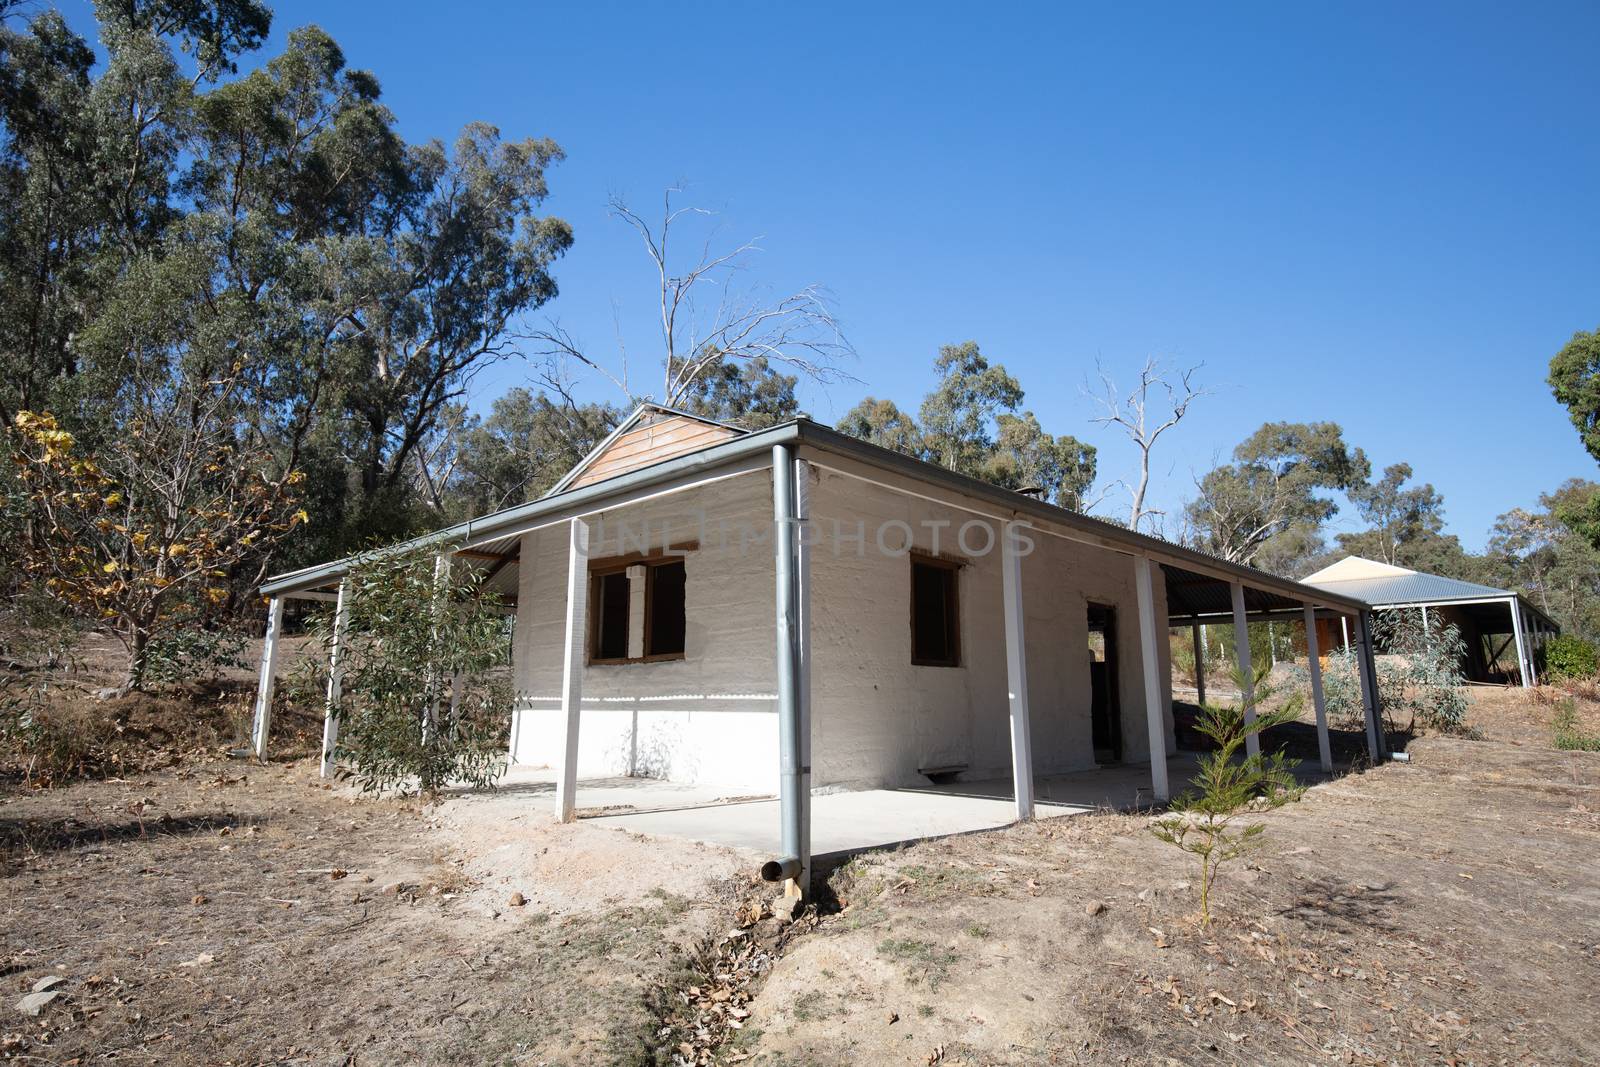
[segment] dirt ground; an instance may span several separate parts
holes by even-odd
[[[159,766],[40,791],[8,780],[0,794],[0,1058],[49,1064],[736,1063],[789,1064],[1596,1063],[1600,1050],[1600,755],[1550,749],[1552,703],[1514,691],[1478,690],[1471,719],[1490,740],[1417,739],[1409,762],[1334,780],[1268,817],[1264,849],[1222,874],[1212,928],[1195,925],[1192,863],[1150,835],[1143,816],[1108,814],[1054,820],[862,856],[832,875],[822,913],[785,927],[750,913],[750,857],[717,848],[638,837],[588,824],[560,827],[526,810],[517,792],[453,797],[433,806],[325,788],[309,758],[263,766],[219,757],[231,719],[219,709],[196,741],[143,704],[125,718],[173,733]],[[55,997],[30,1016],[16,1006],[45,979]],[[1584,723],[1600,730],[1600,707],[1581,704]]]
[[[230,762],[163,771],[137,781],[93,781],[0,803],[0,983],[0,1054],[36,1063],[650,1063],[656,1017],[648,996],[684,966],[684,951],[734,907],[720,882],[729,869],[709,862],[697,878],[639,878],[648,844],[589,826],[537,828],[523,838],[547,868],[616,890],[593,892],[583,908],[549,906],[534,876],[514,887],[475,878],[469,868],[480,855],[455,822],[406,802],[355,797],[321,788],[312,761],[263,768]],[[33,1019],[13,1007],[42,977],[61,975],[60,996]],[[587,866],[597,850],[634,877],[621,882]]]
[[[1413,745],[1413,760],[1312,789],[1300,803],[1269,815],[1264,850],[1222,876],[1214,927],[1204,932],[1194,923],[1193,869],[1183,856],[1150,836],[1141,817],[1121,815],[1050,821],[855,860],[837,887],[847,907],[784,958],[755,1003],[761,1063],[1591,1063],[1600,1061],[1600,815],[1600,756],[1427,738]]]

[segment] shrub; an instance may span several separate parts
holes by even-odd
[[[1594,644],[1575,635],[1564,634],[1548,639],[1542,651],[1549,678],[1553,681],[1564,681],[1590,679],[1600,672],[1600,657]]]
[[[1466,645],[1457,626],[1443,622],[1435,611],[1424,626],[1419,613],[1407,610],[1379,612],[1373,620],[1373,641],[1389,654],[1376,664],[1379,695],[1384,714],[1393,722],[1405,711],[1412,716],[1408,731],[1420,720],[1426,727],[1447,733],[1466,735],[1474,733],[1466,723],[1467,699],[1461,666]]]
[[[351,764],[364,791],[413,786],[428,794],[453,781],[476,786],[492,785],[506,768],[506,733],[512,701],[509,684],[491,673],[508,662],[510,623],[498,597],[479,588],[478,578],[452,567],[436,574],[434,554],[426,550],[401,553],[373,554],[358,562],[347,578],[348,629],[341,650],[343,676],[341,701],[333,710],[340,726],[336,757]],[[312,618],[310,629],[326,651],[332,645],[333,615],[327,611]]]
[[[1568,751],[1581,751],[1600,752],[1600,734],[1589,733],[1583,729],[1577,718],[1575,699],[1569,697],[1564,699],[1558,704],[1553,721],[1554,742],[1557,749]]]
[[[208,628],[195,625],[186,625],[152,637],[146,651],[145,680],[155,682],[175,683],[215,675],[224,670],[249,667],[245,657],[247,638],[242,631],[226,628]]]
[[[1330,725],[1334,729],[1360,731],[1365,729],[1365,712],[1358,672],[1358,661],[1353,649],[1340,648],[1327,652],[1322,671],[1324,701]],[[1300,684],[1309,685],[1308,668],[1296,665],[1294,673]]]

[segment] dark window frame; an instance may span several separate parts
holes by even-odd
[[[661,567],[684,563],[688,554],[698,548],[698,542],[672,546],[668,549],[590,560],[588,568],[588,617],[586,621],[585,664],[591,666],[606,666],[682,660],[686,659],[686,649],[673,652],[648,653],[641,656],[603,657],[595,655],[599,645],[601,613],[596,609],[601,600],[601,582],[605,577],[625,572],[634,565],[645,566],[644,610],[643,614],[644,648],[648,650],[651,644],[652,611],[656,570]],[[630,629],[627,644],[632,645],[632,634]],[[631,625],[631,589],[629,621]]]
[[[960,668],[962,664],[962,634],[960,602],[960,575],[964,562],[946,557],[913,551],[909,553],[909,625],[911,645],[911,663],[915,666],[947,668]],[[947,573],[946,588],[948,593],[944,615],[947,657],[938,658],[918,655],[917,567],[930,567]]]

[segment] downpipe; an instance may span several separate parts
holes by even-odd
[[[799,651],[797,577],[797,501],[793,447],[777,444],[773,448],[774,533],[776,574],[776,652],[779,734],[781,830],[780,856],[761,865],[760,875],[767,882],[796,881],[803,874],[801,790],[803,786],[799,704]],[[807,887],[797,886],[802,896]]]

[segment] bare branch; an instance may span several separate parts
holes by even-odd
[[[1097,359],[1096,369],[1101,385],[1099,395],[1091,394],[1085,382],[1084,390],[1102,409],[1104,414],[1091,420],[1098,425],[1119,427],[1139,451],[1139,476],[1136,484],[1129,488],[1131,503],[1128,524],[1130,529],[1138,530],[1142,521],[1162,513],[1145,505],[1150,476],[1151,453],[1160,437],[1180,423],[1195,400],[1207,395],[1210,391],[1195,384],[1194,378],[1203,363],[1177,372],[1175,381],[1153,356],[1146,359],[1140,371],[1137,385],[1124,395]],[[1155,426],[1149,425],[1153,414],[1151,392],[1158,387],[1165,394],[1164,414]]]
[[[661,359],[660,402],[670,405],[684,403],[710,371],[727,361],[765,359],[820,383],[848,379],[839,364],[855,354],[831,308],[831,295],[815,284],[774,300],[750,290],[735,290],[734,281],[746,268],[748,259],[762,250],[756,241],[742,242],[728,251],[716,251],[710,238],[702,243],[697,260],[680,268],[674,261],[674,227],[691,218],[714,215],[701,207],[673,207],[673,198],[682,188],[672,187],[665,191],[659,223],[653,225],[619,198],[611,198],[609,212],[637,232],[654,270]],[[601,374],[633,401],[653,398],[635,395],[629,386],[626,353],[619,326],[617,341],[622,365],[614,371],[555,322],[531,335],[545,363],[544,376],[560,377],[573,364]],[[709,292],[717,293],[703,318],[697,297]]]

